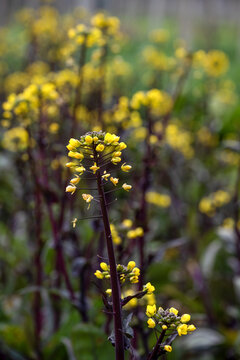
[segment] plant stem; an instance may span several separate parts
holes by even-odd
[[[239,161],[237,169],[237,174],[235,188],[235,192],[233,198],[233,217],[235,221],[234,228],[235,233],[236,237],[236,254],[238,261],[238,267],[237,272],[239,276],[240,272],[240,231],[238,226],[239,212],[239,198],[240,178],[240,161]]]
[[[100,169],[96,174],[97,181],[98,191],[100,198],[100,203],[103,220],[105,235],[107,246],[108,256],[110,268],[112,294],[113,312],[114,322],[115,344],[115,360],[124,360],[124,341],[122,323],[122,313],[120,291],[120,286],[118,277],[117,272],[116,263],[111,232],[106,201],[105,195],[103,187],[102,179]],[[94,159],[98,167],[98,159],[95,149],[94,151]]]
[[[147,360],[157,360],[159,355],[160,346],[164,338],[166,331],[167,330],[163,330],[161,333],[153,350],[148,357]]]
[[[35,343],[37,359],[39,360],[42,359],[41,348],[41,336],[43,321],[41,305],[42,302],[41,297],[41,292],[40,287],[42,286],[43,276],[43,268],[41,258],[42,251],[43,247],[42,232],[42,201],[38,185],[36,184],[35,197],[35,215],[36,237],[36,250],[34,260],[34,264],[36,268],[36,286],[40,289],[36,291],[34,298],[34,305],[33,303],[35,326]]]

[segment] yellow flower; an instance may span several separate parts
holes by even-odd
[[[229,62],[228,58],[224,52],[217,50],[212,50],[207,53],[207,55],[205,65],[206,72],[211,76],[216,77],[217,77],[227,72],[229,66]]]
[[[231,197],[229,193],[223,190],[219,190],[214,193],[213,194],[213,201],[215,206],[217,207],[221,207],[223,205],[228,204],[231,199]]]
[[[150,328],[154,328],[156,325],[155,321],[151,318],[149,318],[147,322],[148,323],[148,327]]]
[[[150,306],[152,305],[147,305],[146,314],[148,317],[151,317],[155,315],[156,313],[156,305],[154,304],[155,305]]]
[[[189,314],[184,314],[181,316],[181,320],[179,320],[183,323],[186,323],[190,321],[191,317]]]
[[[165,207],[169,207],[171,203],[171,199],[168,195],[164,194],[156,193],[158,192],[149,191],[146,195],[146,201],[157,206],[165,208]]]
[[[76,226],[77,220],[77,218],[74,218],[73,222],[72,220],[73,228],[77,227]]]
[[[119,245],[121,242],[122,241],[120,235],[119,237],[118,231],[117,231],[115,226],[113,225],[115,224],[110,224],[111,233],[112,233],[113,242],[117,245]]]
[[[76,32],[75,29],[71,28],[68,30],[68,36],[71,40],[72,39],[76,36]]]
[[[135,233],[136,237],[139,237],[143,236],[144,232],[142,227],[138,227],[135,229]]]
[[[80,179],[80,177],[76,177],[70,180],[70,182],[71,184],[76,185],[79,183]]]
[[[68,162],[67,164],[66,162],[66,167],[72,167],[77,165],[73,162]]]
[[[177,328],[177,331],[179,336],[183,335],[187,335],[188,326],[185,324],[181,324],[183,325],[179,325]]]
[[[101,271],[97,270],[94,274],[98,279],[103,279],[104,277],[103,273]]]
[[[80,141],[76,139],[72,138],[69,140],[69,144],[76,148],[80,146]]]
[[[137,228],[132,230],[130,230],[127,232],[127,236],[130,240],[131,239],[138,237],[141,237],[143,234],[144,233],[142,228],[140,227]]]
[[[155,291],[155,287],[149,282],[145,285],[144,284],[143,290],[147,290],[147,294],[151,294]]]
[[[15,152],[16,151],[22,151],[26,149],[28,147],[29,143],[29,136],[27,131],[23,128],[19,127],[15,127],[5,132],[3,138],[2,144],[5,149]]]
[[[112,145],[116,145],[120,138],[120,137],[115,135],[115,134],[106,133],[104,138],[104,142],[109,145],[111,144]]]
[[[126,279],[126,278],[124,274],[122,274],[121,273],[120,278],[121,283],[124,283]]]
[[[85,157],[84,156],[82,153],[71,151],[69,151],[68,156],[76,159],[81,160]]]
[[[196,327],[192,324],[187,326],[187,331],[190,331],[191,332],[196,330]]]
[[[125,172],[129,172],[131,170],[132,166],[131,165],[127,165],[125,162],[123,165],[122,163],[121,170]]]
[[[170,352],[172,351],[172,347],[169,345],[165,345],[164,348],[165,351]]]
[[[207,197],[203,197],[200,202],[199,204],[199,208],[200,212],[204,213],[210,216],[211,214],[212,216],[215,212],[215,209],[212,199],[211,199]]]
[[[170,34],[168,30],[166,29],[154,29],[150,34],[150,40],[157,43],[163,43],[169,40]]]
[[[110,296],[112,295],[112,290],[111,289],[107,289],[106,292],[107,295]]]
[[[126,228],[130,228],[131,227],[133,223],[132,220],[128,219],[124,219],[122,223],[122,225]]]
[[[85,199],[86,203],[90,203],[92,200],[93,198],[94,197],[89,194],[82,194],[82,197],[84,201]]]
[[[114,151],[113,157],[121,157],[122,154],[121,151],[116,151],[115,153]]]
[[[106,182],[108,179],[108,178],[111,174],[106,172],[105,170],[102,176],[102,180],[103,178]]]
[[[177,317],[178,313],[178,310],[173,307],[172,306],[169,310],[169,312],[175,314]]]
[[[90,170],[94,171],[93,172],[94,175],[98,169],[99,169],[101,168],[97,166],[96,163],[96,161],[93,166],[90,167]]]
[[[120,142],[119,145],[119,147],[118,147],[120,151],[125,149],[127,146],[124,142]]]
[[[167,330],[167,326],[166,325],[162,325],[162,329],[165,330]]]
[[[59,128],[59,124],[55,122],[54,122],[50,124],[49,128],[49,132],[53,134],[56,134],[57,133]]]
[[[134,276],[130,277],[130,282],[133,284],[138,283],[138,276]]]
[[[98,144],[96,148],[97,153],[98,152],[102,152],[104,149],[105,148],[103,144]]]
[[[129,261],[127,267],[127,269],[131,271],[132,270],[133,270],[136,265],[137,264],[133,261]]]
[[[70,192],[72,195],[76,190],[77,189],[76,186],[72,185],[68,185],[66,188],[66,192]]]
[[[132,98],[131,103],[131,107],[134,109],[138,109],[142,106],[140,105],[147,105],[147,102],[146,95],[143,91],[139,91],[135,93]]]
[[[69,143],[66,147],[69,151],[74,150],[75,150],[75,147],[70,144]],[[68,156],[69,156],[69,155],[68,154]]]
[[[105,262],[101,262],[100,265],[101,269],[104,271],[108,271],[108,266]]]
[[[131,185],[124,183],[122,186],[122,187],[125,191],[129,191],[132,187]]]
[[[130,309],[137,306],[138,304],[138,300],[135,298],[134,298],[130,300],[125,306],[126,309]],[[122,298],[123,298],[134,295],[135,293],[136,292],[132,289],[129,289],[125,291],[122,294]]]
[[[140,269],[137,267],[135,267],[132,271],[132,272],[134,275],[135,276],[139,276],[140,274]]]
[[[81,176],[82,174],[86,169],[82,166],[79,167],[78,168],[77,166],[76,171],[80,173]]]
[[[88,134],[85,138],[85,142],[89,145],[91,145],[93,141],[93,138],[89,135]]]
[[[111,161],[114,165],[117,165],[117,163],[121,162],[121,158],[119,157],[113,157]]]
[[[114,184],[115,187],[118,183],[119,179],[117,178],[110,177],[110,181]]]

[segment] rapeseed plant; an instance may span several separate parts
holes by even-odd
[[[237,180],[234,189],[232,175],[239,166],[237,115],[237,89],[228,72],[229,64],[228,56],[220,50],[190,52],[183,41],[173,41],[170,31],[156,28],[149,36],[151,44],[141,48],[138,64],[144,68],[144,75],[138,74],[135,65],[128,62],[120,47],[128,41],[125,33],[121,33],[119,20],[102,12],[93,16],[82,9],[76,10],[74,14],[60,15],[53,7],[45,6],[37,10],[24,10],[17,15],[18,26],[24,28],[12,45],[8,43],[9,35],[6,29],[0,29],[0,75],[2,107],[2,149],[11,166],[0,176],[9,176],[15,168],[11,191],[19,197],[19,209],[3,205],[2,215],[11,211],[11,230],[18,221],[18,215],[24,213],[30,224],[28,232],[31,249],[27,257],[32,261],[29,269],[14,257],[12,248],[5,245],[6,232],[0,245],[6,255],[0,273],[7,288],[7,281],[17,275],[6,266],[16,265],[21,285],[31,279],[34,290],[33,303],[34,343],[26,356],[40,360],[43,353],[47,330],[45,315],[48,293],[53,314],[53,332],[62,331],[62,321],[67,318],[72,319],[66,306],[60,306],[61,297],[80,313],[83,322],[92,321],[94,307],[94,324],[101,325],[96,329],[99,334],[104,321],[97,312],[89,279],[93,273],[104,302],[106,319],[106,332],[110,335],[108,319],[113,316],[115,325],[115,335],[109,338],[115,346],[118,360],[124,358],[124,348],[153,360],[173,350],[172,343],[176,337],[192,333],[196,327],[189,324],[190,314],[179,315],[175,308],[157,309],[157,297],[161,286],[161,302],[165,307],[170,297],[182,302],[180,293],[185,292],[194,308],[204,312],[203,323],[227,335],[228,342],[235,330],[235,301],[220,301],[216,310],[214,306],[215,282],[206,275],[211,267],[215,278],[222,276],[226,257],[228,275],[224,278],[230,292],[233,287],[230,278],[237,279],[239,264],[239,205]],[[224,247],[224,260],[220,269],[204,261],[204,244],[208,246],[211,238],[222,235],[234,236],[231,244]],[[82,203],[91,214],[100,206],[101,215],[89,216],[93,226],[82,225],[76,212],[83,212]],[[14,72],[8,60],[12,53],[24,65]],[[116,133],[128,141],[129,157],[134,159],[134,166],[128,164],[127,157],[123,156],[126,145]],[[101,228],[102,219],[108,250],[108,258],[104,258]],[[156,333],[157,342],[151,351],[148,346],[147,341],[151,333]],[[119,200],[115,207],[107,200],[119,190]],[[132,325],[134,335],[125,314],[133,311]],[[98,268],[92,261],[98,252],[101,260]],[[65,139],[70,139],[67,146],[69,159],[66,165]],[[146,282],[155,276],[160,277],[159,283]],[[215,256],[221,245],[214,243],[213,251]],[[148,319],[146,323],[142,309],[146,305]],[[227,322],[233,327],[232,334],[227,334]],[[116,218],[109,220],[109,212],[112,208]],[[75,139],[76,134],[85,132],[84,136]],[[231,142],[230,147],[224,144],[225,139]],[[24,41],[28,36],[29,42],[26,48]],[[71,219],[74,230],[68,228]],[[95,240],[99,232],[99,245]],[[126,179],[131,175],[131,185]],[[235,243],[236,257],[232,250]],[[102,341],[96,339],[96,347]],[[23,62],[23,51],[27,55]],[[221,310],[225,316],[218,316]]]

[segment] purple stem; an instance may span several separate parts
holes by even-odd
[[[114,323],[115,345],[115,360],[124,360],[124,342],[122,322],[122,316],[121,297],[119,280],[117,272],[113,243],[108,214],[104,189],[103,186],[101,174],[101,169],[96,174],[98,190],[103,221],[106,241],[107,245],[107,249],[110,268],[112,295],[113,311]],[[96,151],[94,149],[94,159],[98,167],[98,159]]]

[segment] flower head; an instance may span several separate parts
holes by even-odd
[[[146,290],[147,292],[147,294],[151,294],[155,291],[155,287],[149,282],[145,285],[144,284],[143,290]]]
[[[114,134],[109,133],[105,133],[101,131],[93,131],[81,136],[80,139],[71,138],[67,147],[69,151],[68,156],[74,160],[65,165],[75,173],[75,176],[70,180],[70,184],[65,190],[73,194],[76,191],[77,185],[81,179],[80,176],[87,172],[94,176],[97,181],[99,174],[104,181],[103,186],[110,178],[110,182],[115,186],[119,183],[119,178],[113,177],[110,170],[106,171],[106,164],[109,168],[109,162],[116,166],[122,162],[122,150],[126,148],[126,144],[123,142],[119,142],[120,137]],[[93,198],[93,196],[89,194],[82,194],[83,199],[89,204]],[[127,172],[131,169],[131,165],[124,164],[120,167],[123,171]],[[125,191],[129,191],[133,187],[125,183],[121,186]],[[118,244],[122,240],[118,235],[118,240]]]
[[[159,331],[162,331],[163,337],[163,344],[168,342],[169,336],[177,333],[179,336],[186,335],[196,330],[196,328],[193,324],[189,325],[186,324],[191,318],[189,314],[184,314],[181,316],[178,315],[178,310],[172,307],[165,310],[161,307],[157,309],[155,303],[147,306],[146,310],[146,314],[150,319],[147,320],[148,327],[157,327]],[[165,345],[164,350],[169,352],[173,350],[170,345]]]

